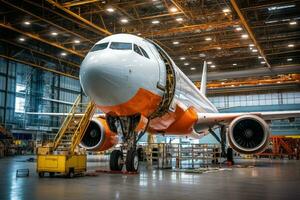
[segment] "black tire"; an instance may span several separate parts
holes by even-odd
[[[74,176],[74,172],[72,171],[71,170],[68,174],[69,179],[70,178],[73,178]]]
[[[123,167],[123,153],[119,150],[114,150],[111,152],[110,159],[110,170],[115,171],[121,171]]]
[[[44,172],[39,172],[38,174],[40,178],[43,178],[44,176]]]
[[[137,152],[135,149],[129,149],[127,153],[126,160],[126,170],[129,172],[137,172],[138,170],[139,164],[139,160]]]

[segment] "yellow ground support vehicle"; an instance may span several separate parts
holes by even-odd
[[[52,143],[42,146],[38,148],[37,165],[37,171],[40,177],[43,177],[45,173],[49,173],[50,176],[52,176],[56,173],[63,174],[72,177],[77,174],[83,174],[86,170],[86,162],[87,160],[85,151],[79,148],[78,146],[86,130],[95,111],[95,105],[92,101],[88,103],[84,113],[76,113],[83,110],[82,108],[82,104],[80,104],[80,97],[79,95],[72,107],[70,113],[66,117],[60,129],[56,135]]]
[[[47,171],[52,177],[55,173],[63,174],[69,177],[73,177],[76,174],[81,174],[86,171],[86,156],[85,154],[83,155],[38,155],[37,162],[37,167],[40,178],[41,176],[42,178]]]

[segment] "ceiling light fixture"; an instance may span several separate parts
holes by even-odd
[[[296,21],[292,21],[288,23],[291,25],[297,25],[297,22]]]
[[[181,22],[183,21],[183,18],[179,17],[180,18],[176,18],[176,21]]]
[[[159,24],[161,22],[157,20],[154,20],[153,19],[152,24]]]
[[[170,10],[170,12],[174,13],[178,11],[179,10],[175,7],[171,7]]]
[[[195,67],[191,67],[190,70],[195,70],[196,68]]]
[[[24,40],[25,42],[25,38],[21,37],[20,36],[19,41],[23,42]]]
[[[217,67],[214,65],[209,66],[212,68],[213,68]]]
[[[235,30],[237,31],[241,31],[244,30],[240,27],[236,27]]]
[[[207,64],[209,64],[209,65],[213,63],[210,61],[208,61]]]
[[[190,64],[187,62],[183,64],[186,66],[188,66]]]
[[[122,21],[120,22],[124,24],[129,22],[127,18],[123,18],[119,21]]]
[[[179,41],[173,41],[174,46],[175,45],[179,44]]]
[[[24,21],[24,24],[27,25],[31,25],[31,22],[29,21]]]
[[[207,41],[211,41],[213,39],[210,37],[206,37],[205,40]]]
[[[180,57],[180,60],[185,60],[187,58],[184,57]]]
[[[240,36],[244,39],[247,39],[248,38],[248,34],[243,34]]]
[[[231,64],[234,66],[237,66],[237,64],[235,63]]]
[[[287,61],[289,62],[294,60],[292,58],[288,58]]]
[[[114,8],[110,7],[105,10],[111,13],[115,11]]]
[[[294,48],[294,44],[288,44],[288,47],[292,48],[293,46]]]
[[[53,36],[57,36],[59,34],[56,32],[51,32],[52,37]]]
[[[265,64],[266,62],[265,61],[261,61],[261,64]]]
[[[68,55],[66,54],[68,53],[63,52],[59,55],[64,56]]]
[[[257,49],[253,49],[252,52],[258,52],[258,50]]]
[[[224,8],[222,11],[225,13],[231,12],[232,11],[228,8]]]
[[[81,41],[77,39],[73,41],[75,42],[73,43],[79,44],[80,42]]]

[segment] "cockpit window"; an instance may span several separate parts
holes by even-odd
[[[93,48],[89,51],[92,52],[100,50],[106,49],[108,45],[108,43],[100,43],[102,44],[97,44],[93,47],[91,47]]]
[[[135,43],[134,45],[134,51],[142,56],[143,56],[142,52],[141,51],[137,45]]]
[[[143,52],[144,56],[148,58],[149,60],[149,57],[146,51],[141,47],[140,46],[140,50]]]
[[[115,42],[111,42],[110,47],[111,49],[122,50],[130,50],[132,49],[132,45],[131,43]]]

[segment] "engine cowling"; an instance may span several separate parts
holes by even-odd
[[[107,124],[105,119],[99,118],[93,118],[90,123],[81,141],[80,146],[84,148],[89,151],[103,151],[107,150],[111,148],[118,143],[118,138],[117,134],[116,134],[110,130]]]
[[[240,153],[245,154],[253,154],[262,152],[267,146],[269,141],[270,131],[268,124],[261,118],[255,115],[245,115],[236,118],[230,123],[228,133],[228,137],[230,146],[235,150]]]

